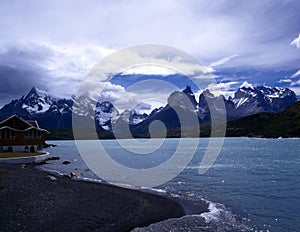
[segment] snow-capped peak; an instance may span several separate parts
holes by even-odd
[[[243,116],[252,114],[260,112],[279,112],[283,110],[287,107],[296,102],[296,97],[294,92],[287,88],[276,87],[272,87],[264,85],[265,86],[249,87],[243,87],[238,89],[234,96],[232,100],[236,108],[240,111],[239,114]]]
[[[248,81],[244,81],[241,85],[240,88],[249,88],[253,90],[254,90],[254,88],[252,84],[247,82]]]
[[[49,109],[53,104],[54,101],[57,101],[57,99],[48,95],[48,93],[44,91],[40,90],[36,89],[38,88],[33,87],[26,96],[22,98],[23,100],[22,109],[24,109],[30,113],[31,114],[37,114],[44,113],[49,110]]]
[[[95,120],[99,126],[106,130],[111,130],[111,124],[115,122],[118,118],[119,117],[119,113],[115,107],[114,108],[113,104],[107,101],[103,101],[105,102],[97,102],[95,112]]]

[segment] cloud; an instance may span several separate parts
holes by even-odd
[[[85,82],[85,86],[84,90],[86,90],[86,92],[82,91],[84,92],[77,93],[76,98],[81,97],[79,96],[84,95],[88,96],[96,101],[101,102],[108,101],[112,103],[117,109],[120,113],[127,109],[131,110],[132,109],[136,107],[141,101],[141,96],[136,93],[135,92],[126,90],[124,87],[119,85],[113,84],[109,82],[98,82],[96,86],[94,82]]]
[[[210,91],[212,93],[216,96],[223,95],[226,97],[233,96],[233,95],[236,90],[235,86],[240,83],[235,81],[231,81],[229,82],[223,82],[215,84],[211,84],[207,87]]]
[[[299,70],[290,77],[293,78],[294,78],[299,76],[300,74],[300,70]]]
[[[300,86],[300,80],[295,81],[291,82],[291,86],[290,84],[291,87],[297,86]]]
[[[171,64],[201,80],[206,77],[199,74],[205,72],[209,74],[219,72],[225,69],[235,67],[231,74],[237,81],[246,74],[237,72],[242,69],[248,71],[247,79],[257,83],[258,79],[276,82],[281,77],[272,77],[274,69],[293,71],[300,61],[298,50],[288,44],[299,47],[300,36],[291,41],[299,31],[300,15],[298,11],[300,4],[298,0],[272,2],[268,1],[243,1],[238,4],[234,1],[175,1],[170,0],[162,1],[157,0],[144,2],[134,0],[129,3],[122,0],[117,3],[110,1],[101,1],[92,0],[87,4],[81,1],[66,0],[62,2],[58,1],[2,1],[0,9],[1,18],[0,23],[1,36],[0,41],[0,57],[1,97],[8,99],[25,93],[34,85],[57,95],[66,96],[74,93],[82,79],[98,61],[120,48],[145,43],[164,44],[182,49],[198,59],[203,60],[205,65],[201,68],[194,64],[174,59],[169,61],[165,59],[168,54],[164,54],[160,57],[153,57],[147,61],[159,62],[167,66]],[[138,54],[130,58],[143,62],[144,54]],[[141,69],[134,72],[157,73],[155,69]],[[237,55],[227,56],[229,54],[239,54],[239,59],[233,59]],[[269,73],[261,72],[268,69]],[[257,73],[262,73],[258,78]]]
[[[104,86],[102,90],[99,94],[99,98],[98,98],[100,102],[107,101],[114,103],[117,100],[123,95],[126,93],[125,88],[119,85],[115,85],[110,83],[111,82],[103,82],[102,85],[104,85]]]
[[[164,76],[176,74],[177,72],[173,70],[169,69],[166,67],[150,65],[144,65],[142,66],[134,67],[124,71],[123,73],[122,71],[122,75],[134,75],[138,74],[155,75],[160,75]]]
[[[124,57],[119,57],[121,62],[104,62],[100,67],[105,74],[104,78],[93,71],[98,69],[97,62],[107,55],[113,53],[115,49],[107,49],[97,45],[81,46],[69,44],[70,45],[30,44],[21,43],[9,47],[0,54],[0,75],[2,82],[1,88],[2,88],[3,104],[10,100],[25,94],[34,86],[47,91],[51,94],[63,97],[69,97],[74,94],[76,94],[76,90],[80,85],[84,86],[82,93],[87,93],[95,99],[100,98],[114,103],[119,110],[132,109],[142,101],[156,108],[166,104],[167,98],[172,91],[177,90],[176,83],[172,84],[172,80],[176,82],[178,79],[171,79],[171,84],[166,80],[153,80],[148,83],[147,80],[142,81],[138,81],[129,88],[109,82],[110,78],[107,71],[114,70],[117,72],[131,63],[141,63],[141,65],[136,67],[130,67],[124,71],[128,74],[140,73],[145,74],[160,74],[164,71],[166,75],[183,72],[192,76],[208,72],[209,68],[199,64],[183,60],[177,57],[170,59],[163,52],[159,55],[150,53],[148,54],[139,54],[139,52],[132,52],[126,53]],[[93,77],[86,79],[90,72]],[[173,67],[177,68],[175,71]]]
[[[115,101],[116,106],[118,110],[122,111],[126,109],[131,109],[136,108],[138,104],[142,102],[144,107],[146,104],[151,105],[151,110],[148,110],[147,114],[154,109],[166,105],[169,95],[174,91],[179,90],[178,87],[168,82],[162,80],[148,79],[150,80],[145,80],[137,82],[129,86],[126,90],[122,96]]]
[[[121,113],[125,110],[135,109],[139,112],[143,112],[149,113],[156,108],[166,105],[170,93],[178,89],[177,87],[167,82],[159,80],[146,80],[134,84],[126,88],[120,85],[109,83],[111,82],[86,82],[83,89],[86,90],[79,93],[77,97],[81,96],[82,94],[87,95],[93,99],[100,101],[98,102],[108,101],[112,103],[117,109]]]
[[[48,56],[52,56],[52,51],[42,46],[36,46],[31,44],[25,47],[10,47],[5,49],[7,50],[2,50],[0,56],[0,78],[1,82],[0,89],[1,95],[0,106],[15,98],[20,97],[25,94],[34,86],[46,90],[47,78],[48,74],[46,69],[41,65],[46,62]]]
[[[300,34],[299,32],[299,36],[293,40],[293,41],[289,44],[298,48],[300,48]]]
[[[8,46],[0,50],[0,76],[1,82],[0,89],[1,95],[0,106],[11,100],[19,97],[25,94],[34,86],[47,91],[51,94],[59,96],[69,97],[74,94],[77,87],[80,82],[87,74],[93,65],[106,55],[114,51],[113,49],[107,49],[97,45],[56,45],[29,43],[17,43]]]
[[[218,66],[224,64],[228,62],[232,59],[238,56],[239,55],[231,55],[233,56],[225,57],[217,61],[211,63],[209,66],[212,67]]]
[[[294,87],[290,87],[291,90],[294,91],[297,96],[300,96],[300,86],[296,86]]]
[[[147,43],[165,44],[182,49],[203,60],[213,61],[220,57],[224,57],[228,54],[238,53],[242,57],[241,62],[247,62],[253,64],[257,61],[263,60],[264,65],[273,64],[271,57],[278,63],[288,63],[290,57],[295,58],[295,53],[289,51],[285,54],[281,52],[286,48],[287,42],[295,33],[300,17],[297,11],[300,5],[299,1],[282,1],[275,4],[265,1],[247,1],[237,4],[233,1],[182,1],[175,2],[171,0],[161,1],[156,0],[144,2],[133,0],[129,6],[127,1],[121,1],[117,3],[109,1],[89,1],[89,5],[80,1],[67,0],[63,2],[55,1],[49,1],[37,2],[33,0],[29,0],[25,2],[11,2],[5,1],[1,3],[0,13],[2,19],[0,24],[1,36],[1,41],[15,41],[19,39],[23,41],[34,41],[38,43],[46,41],[50,43],[58,42],[62,44],[77,43],[89,44],[94,43],[100,44],[104,47],[116,47],[120,48],[132,45]]]
[[[281,79],[277,82],[282,83],[290,83],[293,81],[290,79]]]
[[[189,81],[193,80],[206,84],[214,81],[209,75],[210,68],[200,64],[192,57],[183,53],[178,54],[178,50],[172,48],[167,46],[144,46],[140,47],[134,47],[130,49],[122,50],[109,56],[104,59],[92,69],[87,78],[83,80],[79,90],[81,95],[87,93],[94,98],[97,98],[100,90],[104,91],[103,84],[112,81],[112,83],[127,88],[117,92],[106,91],[106,95],[102,94],[102,98],[109,98],[114,103],[118,110],[132,109],[140,102],[144,102],[149,104],[154,107],[159,107],[165,104],[170,93],[175,90],[178,90],[178,83],[181,79],[176,75],[172,74],[182,73]],[[148,75],[150,74],[157,74],[162,72],[167,76],[155,79]],[[148,74],[147,78],[137,78],[136,74]],[[114,78],[115,74],[119,76]],[[126,84],[126,82],[131,84]]]
[[[136,112],[140,114],[147,113],[147,114],[151,113],[151,112],[153,109],[152,105],[148,103],[142,102],[140,103],[134,108]]]

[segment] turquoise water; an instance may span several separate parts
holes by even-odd
[[[300,179],[299,175],[300,155],[300,139],[275,139],[237,138],[226,138],[220,154],[212,167],[203,175],[199,175],[199,166],[208,143],[208,139],[200,139],[200,143],[192,160],[178,176],[166,183],[156,187],[159,191],[169,193],[187,199],[196,201],[203,198],[211,202],[211,213],[203,216],[208,220],[217,222],[221,225],[219,231],[241,231],[241,224],[254,231],[300,231]],[[115,160],[123,165],[133,168],[149,168],[157,166],[170,158],[178,145],[179,139],[166,139],[160,148],[151,154],[143,155],[137,155],[125,150],[114,140],[100,141],[108,153]],[[47,149],[51,155],[61,157],[60,161],[52,161],[43,168],[60,171],[62,173],[76,172],[81,173],[82,178],[97,178],[83,162],[75,145],[74,141],[50,141],[58,145],[57,147]],[[190,217],[167,223],[179,226],[184,224],[184,230],[197,231],[197,217],[191,215]],[[69,165],[62,164],[64,160],[72,161]],[[126,143],[131,144],[130,139]]]

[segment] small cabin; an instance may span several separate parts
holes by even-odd
[[[25,120],[16,115],[14,115],[1,121],[0,122],[0,152],[6,151],[9,152],[34,152],[42,150],[44,143],[45,145],[46,134],[49,133],[48,131],[39,127],[37,121],[31,121]]]

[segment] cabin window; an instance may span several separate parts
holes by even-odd
[[[29,139],[31,135],[31,131],[26,131],[25,134],[25,138]]]
[[[1,130],[0,133],[0,137],[1,139],[5,139],[6,137],[6,130]]]
[[[15,131],[10,131],[10,137],[11,139],[15,139]]]
[[[10,130],[6,129],[2,130],[0,132],[0,139],[15,139],[15,131]]]
[[[29,139],[36,138],[41,138],[40,131],[34,130],[29,130],[25,132],[25,138]]]
[[[26,131],[25,135],[27,137],[25,138],[31,139],[29,138],[33,138],[33,131],[32,130]]]

